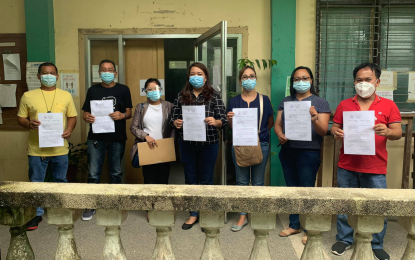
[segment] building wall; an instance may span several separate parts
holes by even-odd
[[[248,54],[250,59],[269,59],[271,55],[270,10],[270,0],[262,0],[254,2],[246,0],[236,0],[222,1],[218,0],[206,1],[196,1],[184,0],[180,1],[162,0],[156,2],[150,1],[122,0],[124,1],[72,0],[70,1],[54,1],[55,31],[55,42],[56,64],[61,74],[66,71],[79,72],[79,60],[78,29],[92,29],[157,28],[188,28],[211,27],[223,20],[228,21],[228,27],[248,27],[249,36],[248,41]],[[27,132],[9,132],[2,131],[0,138],[1,147],[13,147],[18,154],[9,154],[0,151],[0,179],[11,180],[27,180]],[[24,0],[2,0],[0,4],[0,19],[8,23],[0,22],[0,33],[20,33],[25,32]],[[270,96],[270,71],[259,70],[257,91]],[[80,121],[82,117],[78,116],[78,125],[74,131],[70,140],[74,144],[81,142],[81,132]],[[80,115],[83,102],[80,98],[74,98],[75,105]],[[79,89],[86,89],[81,80]]]
[[[308,66],[314,73],[315,71],[316,23],[316,0],[297,0],[296,33],[296,51],[295,60],[296,66]],[[403,162],[404,142],[403,137],[400,141],[387,141],[388,159],[388,171],[387,180],[388,188],[393,188],[397,189],[401,188]],[[324,142],[323,175],[323,186],[331,186],[332,182],[333,164],[333,138],[330,136],[326,136]],[[410,187],[412,187],[412,178],[410,178]],[[411,162],[411,170],[412,166],[412,159]]]
[[[28,135],[28,131],[23,130],[21,131],[4,131],[0,130],[0,155],[0,180],[8,180],[12,181],[17,180],[28,180],[27,145]],[[24,0],[2,0],[0,3],[0,34],[11,33],[26,33],[25,23]]]

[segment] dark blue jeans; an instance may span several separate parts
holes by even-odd
[[[185,180],[185,184],[194,185],[213,185],[213,175],[216,161],[218,154],[219,148],[219,144],[217,143],[202,145],[198,145],[184,141],[180,139],[179,142],[180,157],[184,167]],[[190,216],[198,216],[198,212],[194,211],[190,211]]]
[[[238,166],[235,158],[235,154],[234,147],[232,147],[232,152],[233,162],[235,166],[236,176],[236,182],[238,186],[248,186],[251,181],[252,186],[264,186],[265,172],[266,166],[268,161],[270,146],[269,148],[269,143],[265,142],[260,143],[263,155],[263,159],[261,163],[248,167],[242,167]],[[246,212],[241,212],[240,215],[246,215]]]
[[[88,162],[89,166],[88,183],[99,183],[102,171],[103,164],[105,159],[105,156],[108,150],[108,167],[110,178],[110,184],[120,184],[122,175],[122,167],[121,163],[125,150],[125,141],[119,142],[102,141],[88,140]]]
[[[368,188],[387,189],[386,174],[378,174],[362,173],[346,170],[339,167],[337,173],[337,180],[339,188]],[[337,232],[336,239],[337,241],[345,243],[349,245],[353,245],[353,234],[354,230],[348,223],[347,219],[347,215],[337,215]],[[372,235],[373,239],[371,243],[373,249],[383,249],[383,241],[386,231],[387,225],[387,221],[385,217],[383,230],[379,233]]]
[[[66,179],[68,167],[69,160],[68,159],[68,155],[55,156],[51,157],[46,157],[42,161],[42,157],[36,156],[28,156],[29,162],[29,180],[32,182],[44,182],[45,177],[49,161],[51,162],[51,166],[53,170],[53,174],[54,182],[61,183],[66,183],[68,179]],[[43,208],[39,207],[37,209],[37,216],[43,216],[44,212]]]
[[[320,166],[321,160],[321,150],[311,150],[292,148],[286,148],[282,147],[279,156],[281,163],[283,171],[286,184],[289,187],[315,187],[316,178],[318,170]],[[290,222],[289,227],[293,229],[300,229],[299,214],[290,214]]]

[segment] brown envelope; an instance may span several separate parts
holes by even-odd
[[[154,150],[151,150],[146,142],[141,143],[137,143],[138,153],[140,166],[146,165],[150,165],[155,164],[167,162],[176,161],[175,147],[174,142],[174,138],[168,138],[156,140],[158,147],[155,146]]]

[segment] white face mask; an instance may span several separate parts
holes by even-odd
[[[376,88],[374,85],[374,84],[366,82],[360,82],[362,83],[355,84],[355,88],[358,95],[363,98],[367,98],[371,96],[372,96],[376,89]],[[377,80],[375,83],[376,84]]]

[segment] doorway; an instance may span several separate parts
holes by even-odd
[[[188,34],[190,30],[186,29],[183,34],[150,34],[144,35],[134,34],[102,35],[88,34],[88,29],[83,37],[84,45],[80,49],[81,57],[80,62],[85,70],[85,94],[89,87],[93,85],[97,79],[96,66],[103,59],[111,59],[117,64],[118,82],[125,84],[130,88],[134,110],[136,105],[146,101],[146,97],[142,90],[143,81],[149,78],[157,78],[162,81],[163,94],[162,98],[172,103],[185,84],[189,65],[195,61],[204,63],[208,68],[210,74],[211,82],[227,104],[227,91],[235,92],[238,88],[237,76],[238,70],[237,61],[242,57],[243,49],[242,42],[247,40],[247,28],[234,28],[233,30],[240,33],[227,34],[226,22],[222,22],[208,30],[201,28],[195,31],[204,32],[199,34]],[[134,138],[128,129],[132,120],[127,120],[127,140],[124,160],[123,183],[143,183],[142,171],[131,166],[129,154]],[[226,184],[226,138],[222,135],[222,139],[220,151],[216,165],[215,174],[215,184]],[[177,161],[172,163],[169,184],[184,184],[184,176],[179,154],[176,148]],[[108,182],[107,170],[103,168],[102,182]],[[89,127],[85,123],[83,131],[87,132]],[[80,70],[80,77],[82,80],[82,74]]]

